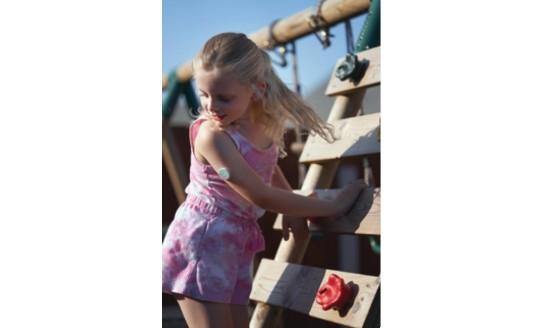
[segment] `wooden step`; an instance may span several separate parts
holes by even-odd
[[[363,155],[378,153],[380,152],[380,145],[378,137],[378,129],[380,125],[380,113],[372,113],[374,114],[363,115],[330,122],[334,127],[335,134],[338,139],[333,143],[329,143],[318,135],[312,135],[308,137],[303,151],[299,158],[299,162],[304,163],[321,161]]]
[[[345,216],[333,221],[326,219],[318,219],[309,224],[310,231],[315,231],[344,234],[373,235],[380,235],[380,188],[366,188],[361,193],[352,210]],[[339,189],[322,189],[314,191],[320,199],[335,199]],[[282,230],[282,215],[279,215],[275,221],[273,228],[277,230]],[[309,195],[310,191],[295,190],[294,192],[303,195]]]
[[[337,68],[343,60],[343,58],[338,60],[332,74],[332,76],[328,84],[325,94],[329,96],[334,96],[340,94],[348,94],[358,89],[380,83],[380,47],[376,47],[357,53],[357,57],[359,61],[367,60],[369,61],[369,65],[362,79],[356,84],[348,80],[340,81],[335,75]]]
[[[379,277],[312,267],[289,263],[275,261],[263,258],[260,263],[257,274],[254,279],[250,300],[261,302],[290,309],[320,319],[351,327],[362,327],[370,309],[380,285]],[[315,297],[318,290],[328,279],[333,272],[343,278],[346,284],[353,286],[355,294],[353,301],[341,313],[335,310],[324,311],[315,301]]]

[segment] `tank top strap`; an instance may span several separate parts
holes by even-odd
[[[225,129],[224,128],[224,132],[231,138],[235,145],[238,150],[241,150],[241,141],[239,133],[233,128],[229,127]]]
[[[194,156],[194,141],[198,133],[199,129],[201,125],[204,121],[202,118],[198,118],[190,124],[189,129],[189,139],[191,151],[191,152]]]
[[[200,117],[191,123],[191,124],[189,128],[189,138],[191,150],[192,154],[194,154],[194,142],[195,140],[202,123],[206,120],[204,119],[206,118]],[[227,128],[223,130],[230,138],[234,143],[236,147],[236,149],[240,150],[241,149],[240,142],[240,138],[239,134],[235,129]]]

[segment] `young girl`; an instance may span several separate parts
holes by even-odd
[[[277,164],[278,154],[284,154],[283,136],[287,119],[329,140],[333,140],[332,131],[299,97],[284,85],[274,72],[268,54],[259,48],[243,34],[223,33],[209,39],[193,62],[193,71],[202,105],[200,117],[192,123],[189,134],[191,146],[190,184],[186,188],[187,198],[177,211],[163,242],[163,291],[175,295],[189,327],[248,327],[248,304],[251,287],[251,265],[254,254],[264,249],[264,239],[256,220],[267,210],[285,214],[284,227],[300,227],[304,217],[337,217],[346,212],[353,204],[363,186],[361,179],[343,189],[334,201],[301,196],[293,193]]]

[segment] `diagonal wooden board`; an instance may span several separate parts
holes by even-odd
[[[369,64],[365,73],[361,80],[356,84],[349,80],[342,81],[334,75],[337,69],[337,68],[344,59],[344,58],[339,59],[337,62],[332,75],[325,92],[326,96],[334,96],[340,94],[345,94],[367,86],[369,86],[380,83],[380,47],[377,47],[357,53],[358,61],[367,60]]]
[[[380,144],[378,138],[378,129],[380,125],[380,113],[373,113],[330,122],[334,127],[335,136],[339,139],[333,143],[329,143],[318,135],[310,135],[307,140],[304,148],[299,160],[300,163],[316,162],[321,161],[376,153],[380,153]]]
[[[379,277],[312,267],[289,263],[275,261],[263,258],[260,263],[258,270],[254,280],[250,298],[252,300],[286,308],[321,319],[352,327],[362,327],[381,283]],[[349,285],[353,287],[354,294],[353,299],[342,312],[332,310],[324,311],[314,300],[319,287],[326,283],[332,273],[339,275]]]
[[[163,120],[162,127],[163,138],[162,141],[162,151],[164,164],[174,191],[174,192],[179,204],[183,203],[186,197],[184,189],[188,185],[189,179],[175,140],[172,129],[169,122]]]
[[[380,205],[381,201],[380,196],[380,188],[366,188],[361,193],[355,205],[347,215],[333,221],[326,219],[318,219],[311,223],[308,228],[312,231],[317,231],[338,233],[345,234],[372,235],[380,235]],[[314,191],[319,199],[335,199],[339,189],[319,189]],[[277,230],[282,230],[282,215],[279,215],[275,221],[273,228]],[[306,191],[296,190],[293,192],[303,195],[309,195],[312,191]]]

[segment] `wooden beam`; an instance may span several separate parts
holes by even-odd
[[[167,89],[168,83],[168,79],[166,75],[165,74],[162,78],[162,89],[163,91],[166,87]]]
[[[374,113],[330,122],[334,127],[335,133],[338,140],[331,144],[317,135],[309,136],[307,140],[303,151],[299,159],[300,163],[314,162],[376,153],[380,153],[380,145],[377,137],[377,133],[380,122],[380,113]]]
[[[380,188],[366,188],[360,195],[353,209],[345,216],[333,221],[325,219],[317,220],[313,223],[309,222],[309,231],[318,231],[330,233],[369,235],[380,235]],[[319,199],[335,199],[340,189],[320,189],[315,191]],[[273,228],[277,230],[282,230],[282,214],[276,218]],[[310,191],[296,190],[293,192],[304,195],[309,195]]]
[[[260,263],[259,268],[254,280],[250,298],[255,301],[262,302],[289,309],[320,319],[351,327],[362,327],[370,309],[380,285],[379,277],[312,267],[295,264],[278,262],[264,258]],[[333,310],[324,311],[315,301],[315,297],[320,286],[324,285],[332,273],[339,275],[348,285],[353,287],[354,295],[353,300],[345,309],[340,312]]]
[[[309,24],[309,17],[316,11],[311,7],[278,21],[273,28],[273,34],[276,41],[280,43],[286,43],[303,37],[313,32],[312,28]],[[367,11],[370,5],[370,0],[328,0],[323,3],[321,10],[321,15],[325,21],[325,26],[331,26],[355,16],[359,15]],[[247,36],[256,43],[258,47],[264,48],[268,47],[269,26],[266,26]],[[176,71],[177,78],[181,81],[188,81],[192,76],[192,59],[177,68]],[[163,77],[162,89],[168,84]]]
[[[332,75],[325,92],[326,96],[333,96],[339,94],[347,94],[361,88],[377,84],[381,82],[380,73],[380,47],[376,47],[368,50],[357,53],[357,57],[359,61],[367,60],[369,64],[364,75],[360,81],[355,84],[349,80],[342,81],[334,75],[339,65],[343,62],[343,58],[339,59],[337,62]]]

